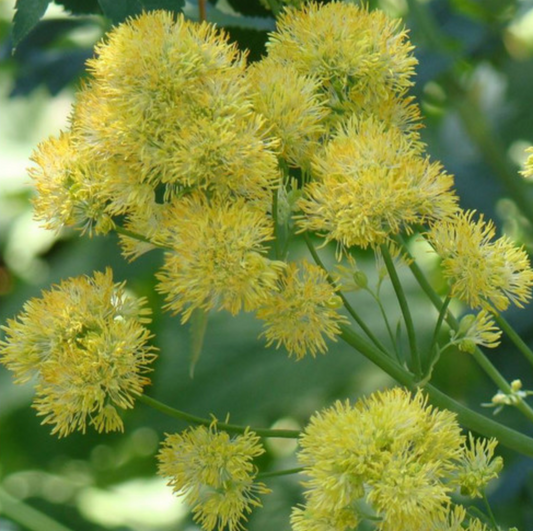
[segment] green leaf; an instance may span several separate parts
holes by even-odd
[[[22,40],[32,29],[39,21],[44,14],[51,0],[17,0],[16,5],[16,10],[13,21],[13,48],[15,49]]]
[[[208,312],[201,309],[196,309],[192,312],[191,319],[191,325],[190,329],[191,341],[191,351],[189,369],[190,378],[194,378],[194,369],[200,357],[202,349],[207,328]]]
[[[99,0],[98,1],[105,16],[111,20],[113,24],[118,24],[122,22],[127,18],[139,15],[143,12],[151,11],[160,9],[169,11],[180,12],[185,4],[185,0]]]

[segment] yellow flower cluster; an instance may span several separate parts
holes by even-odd
[[[268,55],[248,71],[254,91],[254,106],[265,118],[273,133],[280,141],[280,156],[290,166],[299,167],[304,173],[304,181],[310,181],[303,189],[303,196],[298,205],[303,214],[296,216],[299,229],[320,233],[327,242],[334,240],[344,246],[376,247],[390,241],[390,237],[415,224],[421,224],[453,213],[457,208],[457,200],[452,190],[453,179],[443,171],[440,165],[429,161],[417,131],[419,127],[419,109],[407,94],[416,62],[406,32],[383,13],[348,3],[334,2],[324,5],[311,2],[300,10],[286,9],[277,20],[277,29],[267,43]]]
[[[459,350],[472,353],[477,345],[489,348],[496,348],[500,343],[501,332],[497,327],[494,321],[490,316],[491,314],[486,310],[482,310],[475,315],[469,314],[463,317],[460,322],[458,330],[451,333],[452,337],[452,342],[456,344]]]
[[[253,508],[261,505],[258,495],[270,492],[265,485],[255,481],[256,469],[252,460],[265,452],[256,434],[248,430],[242,435],[231,437],[225,432],[216,430],[216,422],[208,428],[202,426],[191,428],[180,434],[167,435],[158,457],[160,462],[159,472],[162,476],[170,478],[169,484],[176,494],[184,497],[185,501],[192,509],[194,519],[206,531],[218,530],[239,531],[244,530],[243,521]]]
[[[334,340],[336,335],[340,333],[339,324],[347,320],[342,316],[338,314],[337,310],[342,304],[336,290],[328,281],[324,269],[303,261],[300,267],[293,263],[289,264],[279,282],[279,291],[271,293],[269,298],[257,312],[257,318],[264,321],[266,330],[263,334],[267,339],[267,346],[276,343],[277,348],[283,344],[290,354],[295,354],[298,360],[309,353],[314,357],[319,352],[324,353],[327,348],[323,335]]]
[[[21,383],[35,379],[36,398],[34,403],[39,415],[44,416],[43,424],[54,424],[52,432],[64,436],[75,430],[85,432],[87,424],[93,425],[98,432],[122,430],[123,425],[116,408],[127,409],[132,407],[136,396],[141,394],[144,386],[151,382],[145,375],[149,370],[149,365],[155,359],[154,348],[147,344],[151,336],[144,324],[149,323],[150,310],[144,307],[145,299],[134,299],[126,293],[124,283],[114,284],[109,268],[105,273],[96,272],[93,277],[83,276],[67,280],[43,293],[41,298],[28,301],[18,318],[10,320],[2,327],[7,338],[0,342],[0,361],[15,374],[16,382]]]
[[[303,214],[299,220],[300,228],[324,234],[326,241],[335,240],[346,246],[375,247],[386,242],[391,234],[397,234],[409,225],[440,218],[456,209],[456,200],[450,191],[453,184],[452,177],[444,173],[439,163],[432,163],[422,156],[420,146],[414,143],[398,128],[386,126],[375,118],[361,119],[354,116],[339,128],[331,141],[326,145],[323,155],[315,159],[313,168],[316,179],[307,188],[307,193],[300,202]]]
[[[184,322],[195,308],[209,310],[215,307],[225,309],[235,314],[243,308],[247,311],[255,310],[273,294],[279,271],[283,269],[283,262],[269,260],[264,255],[263,242],[272,238],[272,226],[261,212],[242,199],[231,202],[209,202],[201,195],[194,194],[174,203],[167,213],[156,239],[172,250],[165,255],[165,263],[159,276],[159,290],[167,295],[167,307],[176,312],[182,312]]]
[[[486,222],[481,214],[478,221],[474,220],[474,211],[459,211],[456,215],[433,225],[428,234],[428,239],[442,259],[442,269],[445,277],[451,285],[451,295],[463,301],[472,308],[482,308],[501,311],[506,310],[511,302],[520,307],[530,300],[533,283],[533,273],[527,254],[524,249],[516,247],[506,236],[495,239],[495,225],[491,222]]]
[[[450,518],[464,520],[464,511],[454,509],[450,495],[458,486],[466,495],[477,496],[491,478],[496,477],[502,465],[501,458],[492,459],[496,441],[474,441],[470,435],[470,446],[467,445],[453,413],[432,409],[421,392],[413,396],[406,391],[398,388],[375,394],[352,405],[339,402],[312,418],[302,437],[299,459],[310,479],[305,482],[306,506],[295,508],[292,515],[293,531],[316,531],[326,529],[343,531],[354,528],[364,519],[371,518],[376,522],[376,528],[381,531],[410,531],[414,529],[436,529]]]
[[[156,216],[161,216],[161,206],[166,207],[192,189],[202,190],[207,196],[215,195],[230,201],[236,197],[245,197],[265,212],[271,201],[271,189],[277,186],[279,176],[273,140],[265,135],[262,117],[253,111],[248,81],[244,78],[245,58],[234,45],[229,45],[227,35],[207,23],[197,24],[161,11],[142,15],[116,27],[96,49],[96,57],[87,63],[92,76],[79,94],[72,114],[70,131],[59,140],[52,139],[40,146],[34,157],[37,166],[31,172],[39,192],[35,202],[39,218],[52,228],[68,225],[91,227],[96,232],[105,232],[112,228],[112,220],[116,215],[126,216],[126,225],[150,240],[152,233],[141,230]],[[89,194],[92,205],[84,204]],[[54,189],[49,191],[49,181],[54,183]],[[70,201],[64,206],[65,197]]]

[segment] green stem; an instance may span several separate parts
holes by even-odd
[[[375,295],[370,289],[367,289],[368,293],[372,296],[378,306],[387,330],[397,360],[400,361],[400,354],[394,333],[392,331],[389,320],[382,303],[379,297],[379,295]]]
[[[29,531],[72,531],[71,529],[58,522],[47,515],[18,499],[8,494],[5,490],[0,487],[0,513],[17,523]]]
[[[485,492],[483,492],[483,498],[487,513],[494,529],[500,529],[497,523],[492,510],[489,502]]]
[[[338,294],[342,301],[345,308],[354,320],[374,344],[378,348],[384,353],[388,354],[387,350],[379,340],[372,332],[350,304],[342,292],[338,291]],[[325,271],[327,275],[328,282],[334,286],[336,286],[334,281],[319,256],[307,232],[303,232],[303,236],[310,253],[314,259],[315,263]]]
[[[398,243],[403,247],[403,252],[412,260],[409,260],[409,266],[415,278],[430,300],[439,311],[441,311],[443,304],[442,300],[429,283],[421,269],[411,256],[404,242],[401,238],[397,238]],[[506,394],[512,394],[512,387],[480,349],[476,347],[472,354],[471,354],[482,369],[492,380],[500,390]],[[516,405],[517,409],[521,411],[527,418],[533,422],[533,410],[525,401],[521,400]],[[458,330],[460,324],[451,313],[447,311],[446,320],[453,330]]]
[[[201,22],[206,21],[207,18],[206,13],[206,0],[198,0],[199,14],[199,21]]]
[[[302,473],[305,469],[302,467],[297,467],[295,468],[277,471],[260,473],[256,477],[257,479],[261,479],[282,476]]]
[[[156,243],[145,237],[137,233],[128,230],[122,227],[117,225],[114,229],[117,233],[127,237],[153,245],[156,247],[158,247],[166,249],[166,247],[160,244]]]
[[[137,399],[147,405],[171,417],[176,418],[194,424],[209,426],[213,423],[213,419],[208,419],[192,415],[182,411],[173,408],[157,400],[146,395],[139,395]],[[299,430],[275,429],[269,429],[255,428],[244,426],[230,424],[216,421],[216,428],[232,433],[244,433],[247,429],[262,437],[273,438],[286,438],[297,439],[300,435]]]
[[[457,414],[458,422],[467,428],[487,437],[496,437],[502,445],[529,457],[533,457],[533,438],[527,436],[503,425],[478,413],[459,403],[430,384],[426,384],[424,388],[430,398],[431,403],[440,408],[447,409]],[[391,376],[401,384],[413,391],[418,388],[418,383],[414,376],[380,351],[346,325],[340,325],[342,330],[341,337],[344,341],[357,350]]]
[[[451,301],[451,297],[452,296],[448,295],[445,300],[440,309],[438,318],[433,335],[432,341],[429,350],[430,359],[429,360],[428,366],[424,373],[424,377],[428,377],[440,356],[440,351],[437,347],[438,337],[448,310],[449,305]]]
[[[498,325],[511,340],[517,348],[533,366],[533,352],[528,346],[516,332],[513,328],[503,316],[495,313],[493,316],[495,320]]]
[[[402,286],[391,256],[388,247],[385,245],[381,245],[381,250],[385,265],[387,269],[402,312],[407,331],[411,354],[412,368],[416,375],[421,377],[422,373],[420,358],[417,345],[415,329],[414,324],[405,293]]]

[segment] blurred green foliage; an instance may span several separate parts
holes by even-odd
[[[154,252],[130,264],[121,257],[114,237],[81,238],[70,231],[60,235],[46,234],[31,222],[31,192],[18,165],[0,164],[0,323],[18,312],[26,300],[58,280],[111,266],[117,280],[127,279],[131,290],[148,297],[155,314],[152,328],[161,352],[148,393],[168,404],[197,415],[224,418],[230,412],[232,422],[266,427],[283,420],[302,426],[311,413],[339,397],[355,398],[391,382],[389,378],[343,344],[333,344],[327,356],[294,362],[284,352],[265,348],[257,338],[260,326],[249,316],[211,315],[202,354],[192,380],[189,376],[190,336],[178,319],[160,312],[162,300],[153,290],[154,276],[162,257]],[[464,207],[482,211],[519,242],[533,246],[533,188],[518,175],[525,148],[533,143],[533,0],[373,0],[369,4],[406,19],[419,63],[414,92],[426,116],[423,136],[431,154],[456,176],[456,186]],[[74,434],[65,439],[52,438],[31,409],[31,385],[14,387],[6,370],[0,366],[0,531],[118,530],[191,530],[194,525],[160,480],[155,480],[155,451],[163,434],[185,427],[140,404],[125,416],[126,434]],[[37,142],[59,127],[47,109],[53,108],[64,123],[74,88],[84,75],[83,64],[92,54],[92,47],[111,25],[143,9],[172,8],[197,18],[198,7],[195,1],[167,0],[62,0],[51,16],[38,22],[50,2],[18,0],[14,23],[13,10],[1,5],[0,21],[1,155],[3,161],[27,157]],[[526,530],[533,528],[533,463],[502,450],[507,465],[490,499],[499,522]],[[208,19],[224,26],[241,48],[250,50],[250,61],[260,57],[274,20],[258,0],[231,0],[208,4]],[[495,390],[465,353],[451,352],[440,362],[436,383],[449,394],[481,411],[480,403],[489,401]],[[251,516],[250,531],[288,531],[290,507],[301,500],[296,478],[288,477],[269,482],[275,493]],[[522,378],[525,388],[533,389],[533,375],[521,357],[505,342],[491,360],[508,379]],[[292,449],[270,445],[263,464],[267,469],[295,466]],[[528,343],[533,343],[533,309],[509,311],[507,316]],[[405,282],[415,304],[417,322],[424,324],[432,315],[406,270]],[[500,419],[526,433],[528,429],[513,411],[503,411]],[[373,276],[371,257],[362,255],[359,262]],[[370,312],[368,317],[380,330],[379,314]],[[354,305],[368,305],[367,301],[355,298]]]

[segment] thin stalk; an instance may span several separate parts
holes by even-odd
[[[438,319],[435,327],[433,335],[431,344],[429,350],[430,357],[429,361],[428,366],[424,374],[425,377],[427,377],[434,366],[437,358],[439,357],[437,353],[439,352],[437,348],[438,337],[448,310],[449,305],[451,301],[451,297],[449,294],[444,301],[439,311]]]
[[[348,301],[342,292],[338,290],[338,294],[342,301],[345,308],[354,320],[374,344],[375,346],[388,355],[388,351],[375,335],[372,332],[353,308]],[[325,271],[327,275],[328,282],[335,287],[335,283],[319,256],[307,232],[303,232],[303,236],[309,251],[317,265]]]
[[[512,387],[480,349],[477,346],[471,355],[482,369],[502,392],[506,394],[512,394]],[[418,265],[414,260],[409,260],[409,266],[412,273],[422,289],[436,308],[440,311],[443,304],[442,300],[429,283],[424,274]],[[516,408],[524,414],[527,418],[533,422],[533,410],[523,399],[516,404]],[[446,320],[452,329],[458,330],[460,324],[455,317],[447,311]],[[411,256],[403,240],[400,238],[396,239],[403,248],[403,252],[409,257]]]
[[[503,445],[528,457],[533,457],[533,438],[527,436],[482,415],[459,403],[430,384],[426,384],[424,388],[428,395],[432,404],[440,408],[447,409],[457,414],[457,421],[467,428],[486,437],[495,437]],[[365,339],[357,334],[349,327],[341,324],[341,338],[352,347],[357,350],[401,384],[414,392],[419,386],[417,380],[413,375],[379,350]]]
[[[206,0],[198,0],[199,16],[199,21],[202,22],[207,20],[206,9]]]
[[[157,400],[146,395],[139,395],[138,400],[168,416],[175,418],[194,424],[209,426],[213,424],[214,419],[208,419],[196,416],[173,408]],[[255,432],[258,436],[269,438],[286,438],[295,439],[299,437],[301,433],[297,430],[279,429],[271,429],[255,428],[225,423],[216,421],[216,428],[232,433],[243,433],[248,430]]]
[[[368,289],[368,293],[372,296],[378,307],[382,316],[386,328],[391,341],[392,347],[396,356],[396,360],[400,361],[400,354],[396,343],[396,339],[391,327],[390,323],[382,303],[379,297],[379,295],[375,295],[372,291]]]
[[[533,366],[533,352],[517,333],[514,329],[502,315],[494,313],[493,316],[497,324],[510,339],[517,348]]]
[[[130,238],[153,245],[160,248],[166,249],[166,247],[160,244],[156,243],[145,237],[137,233],[128,230],[122,227],[117,225],[114,229],[117,233]]]
[[[489,502],[485,492],[483,492],[483,498],[487,513],[494,529],[499,529],[499,527],[497,523],[492,510]]]
[[[257,479],[261,479],[289,475],[302,473],[305,469],[302,467],[297,467],[295,468],[277,471],[267,472],[261,473],[256,476]]]
[[[29,505],[23,501],[9,495],[4,489],[0,487],[0,513],[30,531],[73,531],[71,529],[58,522],[40,511]]]
[[[420,357],[418,350],[414,324],[405,293],[402,286],[391,256],[389,250],[386,245],[382,245],[381,248],[383,259],[393,286],[395,292],[400,306],[406,327],[411,354],[412,368],[416,375],[421,377],[422,373]]]

